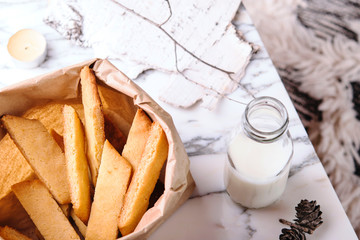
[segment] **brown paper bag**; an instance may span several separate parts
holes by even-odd
[[[159,121],[165,132],[169,143],[169,149],[168,158],[163,171],[165,175],[164,182],[164,192],[152,208],[148,209],[133,233],[126,236],[120,239],[144,239],[153,231],[183,203],[189,198],[195,186],[194,182],[189,169],[189,160],[180,138],[175,128],[171,116],[167,113],[147,94],[138,86],[112,65],[109,61],[100,59],[95,59],[58,70],[51,73],[27,80],[0,90],[0,115],[7,114],[19,115],[32,106],[40,104],[52,100],[62,100],[76,98],[79,96],[79,83],[80,79],[79,74],[82,67],[87,65],[92,67],[98,79],[108,86],[129,96],[134,99],[134,104],[145,110],[150,117],[154,120]],[[0,137],[4,135],[3,129]]]

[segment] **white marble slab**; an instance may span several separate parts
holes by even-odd
[[[167,111],[171,114],[189,155],[191,163],[191,170],[197,185],[192,197],[155,231],[149,239],[278,239],[281,229],[286,226],[278,222],[280,217],[291,221],[295,215],[295,207],[302,199],[315,200],[320,204],[324,223],[308,239],[357,239],[352,227],[308,138],[306,133],[286,91],[255,29],[245,11],[241,9],[234,21],[238,29],[242,30],[246,39],[258,45],[260,49],[258,53],[253,56],[238,90],[220,102],[218,108],[213,111],[209,111],[196,105],[188,109],[175,108],[158,100],[161,87],[169,78],[168,74],[153,70],[145,72],[134,81],[145,90]],[[294,153],[288,185],[281,199],[271,206],[266,208],[255,210],[245,209],[231,201],[224,189],[223,174],[227,136],[239,122],[245,107],[245,103],[256,97],[265,95],[276,97],[283,102],[289,111],[290,121],[290,131],[294,141]],[[62,37],[42,21],[46,11],[47,1],[0,1],[0,88],[31,77],[96,57],[92,50],[78,47]],[[32,28],[44,34],[48,42],[49,49],[47,59],[40,67],[29,70],[18,69],[13,66],[6,55],[6,42],[11,35],[22,28]]]

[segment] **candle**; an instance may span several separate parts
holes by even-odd
[[[44,60],[46,56],[46,50],[47,46],[46,41],[43,35],[36,31],[31,29],[22,29],[11,36],[8,42],[7,49],[9,54],[14,62],[15,66],[22,68],[33,68],[39,66]]]
[[[290,161],[293,151],[292,141],[287,130],[288,122],[288,117],[285,107],[278,100],[268,97],[256,99],[249,104],[246,109],[243,118],[243,123],[239,131],[237,131],[228,146],[228,160],[225,166],[225,183],[227,191],[232,199],[236,202],[246,207],[253,208],[258,208],[267,206],[276,201],[284,191],[286,184],[290,167]]]

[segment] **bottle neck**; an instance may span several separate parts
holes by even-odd
[[[259,142],[273,142],[280,138],[283,134],[287,131],[288,127],[289,120],[287,111],[285,107],[281,102],[274,98],[270,97],[261,97],[253,100],[248,104],[245,110],[242,121],[245,134],[249,137]]]

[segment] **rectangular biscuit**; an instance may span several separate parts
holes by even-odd
[[[138,166],[141,159],[142,154],[145,148],[146,143],[149,136],[150,131],[152,122],[151,120],[142,109],[138,109],[136,113],[130,129],[127,141],[122,152],[122,156],[130,162],[134,170],[136,170]]]
[[[104,120],[101,104],[100,98],[98,93],[95,75],[91,69],[87,65],[80,71],[81,84],[82,96],[82,100],[84,108],[85,126],[85,130],[88,148],[87,149],[87,155],[89,163],[92,178],[92,182],[95,187],[97,179],[99,166],[100,166],[102,150],[105,139]]]
[[[47,240],[58,240],[69,239],[80,240],[80,239],[76,232],[64,214],[61,209],[48,190],[44,184],[39,180],[33,180],[31,181],[26,181],[13,185],[12,189],[22,205],[29,215],[39,230],[43,237]]]
[[[70,203],[70,196],[69,185],[67,177],[66,163],[64,154],[61,149],[41,122],[37,120],[33,120],[9,115],[5,115],[1,119],[9,134],[21,152],[36,174],[44,183],[57,201],[61,204],[65,204]]]
[[[90,196],[90,183],[88,173],[88,166],[85,149],[85,140],[81,122],[74,108],[68,105],[65,105],[63,110],[64,124],[64,146],[67,171],[70,189],[71,202],[75,213],[84,223],[87,223],[90,213],[90,207],[91,203]]]
[[[104,145],[102,157],[97,184],[95,190],[94,201],[92,205],[90,217],[86,233],[86,240],[115,240],[118,233],[118,220],[123,202],[124,196],[126,192],[130,178],[132,169],[130,164],[114,149],[110,143],[106,140]]]
[[[158,122],[154,122],[152,125],[149,137],[146,143],[145,149],[143,153],[138,167],[135,171],[128,190],[125,196],[124,204],[119,219],[119,229],[123,236],[133,232],[148,207],[150,195],[153,191],[163,165],[168,156],[168,142],[165,133]]]

